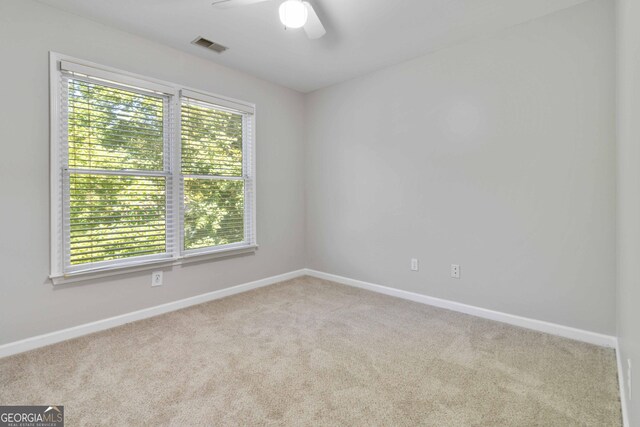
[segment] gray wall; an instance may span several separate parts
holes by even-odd
[[[634,372],[632,382],[634,384],[633,401],[628,405],[632,426],[640,426],[640,327],[640,126],[640,25],[640,3],[636,0],[617,0],[618,32],[618,248],[618,331],[623,369],[623,377],[626,381],[627,359],[631,359]]]
[[[0,107],[0,136],[3,152],[0,158],[0,193],[4,202],[0,213],[0,344],[148,307],[304,267],[304,193],[302,164],[304,106],[301,94],[196,57],[28,0],[1,0],[0,5],[0,79],[3,83]],[[164,287],[150,288],[151,272],[53,288],[47,280],[49,273],[49,159],[48,55],[49,50],[200,89],[257,103],[257,219],[259,250],[255,255],[179,267],[165,272]]]
[[[595,0],[501,32],[491,37],[450,48],[312,94],[307,97],[306,199],[308,264],[310,268],[424,294],[607,334],[615,334],[615,47],[613,2]],[[461,280],[448,277],[451,263],[461,264]],[[420,258],[420,272],[409,272],[410,257]]]

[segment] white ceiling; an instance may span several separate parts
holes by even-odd
[[[39,0],[44,3],[157,41],[302,92],[308,92],[373,71],[470,38],[485,35],[581,3],[586,0],[311,0],[329,32],[319,40],[309,40],[302,30],[285,30],[278,20],[278,7],[282,0],[276,0],[230,9],[215,9],[207,0]],[[190,44],[199,35],[230,48],[221,55]]]

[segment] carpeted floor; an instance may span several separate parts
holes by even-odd
[[[621,419],[614,351],[311,278],[305,277],[131,324],[12,357],[0,359],[0,404],[64,404],[67,425],[211,425],[500,426],[621,426]]]

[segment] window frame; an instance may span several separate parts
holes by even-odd
[[[49,52],[50,101],[50,221],[51,241],[50,278],[53,284],[67,283],[105,276],[149,269],[162,265],[177,265],[209,258],[225,257],[253,252],[258,248],[256,228],[256,198],[255,159],[256,111],[255,104],[215,94],[105,66],[54,52]],[[131,86],[132,90],[140,89],[165,94],[168,99],[165,115],[164,162],[168,181],[166,189],[167,209],[166,223],[167,243],[167,252],[150,256],[141,256],[96,263],[79,264],[74,267],[66,265],[67,242],[64,213],[64,177],[69,171],[63,171],[63,155],[68,155],[66,127],[62,126],[64,113],[63,106],[63,69],[88,76],[94,81],[103,79],[123,87]],[[245,235],[243,242],[190,250],[184,250],[184,213],[183,176],[181,172],[181,106],[183,97],[194,99],[225,109],[243,114],[243,177],[245,181],[244,206]]]

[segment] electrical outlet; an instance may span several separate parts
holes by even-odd
[[[418,266],[418,259],[414,258],[411,259],[410,267],[411,271],[418,271],[419,267]]]
[[[627,376],[628,394],[628,398],[630,402],[632,398],[632,364],[631,359],[627,359]]]
[[[451,264],[451,277],[459,279],[460,277],[460,265],[456,264]]]
[[[161,286],[163,283],[163,272],[161,271],[156,271],[152,273],[152,281],[151,285],[154,287],[157,286]]]

